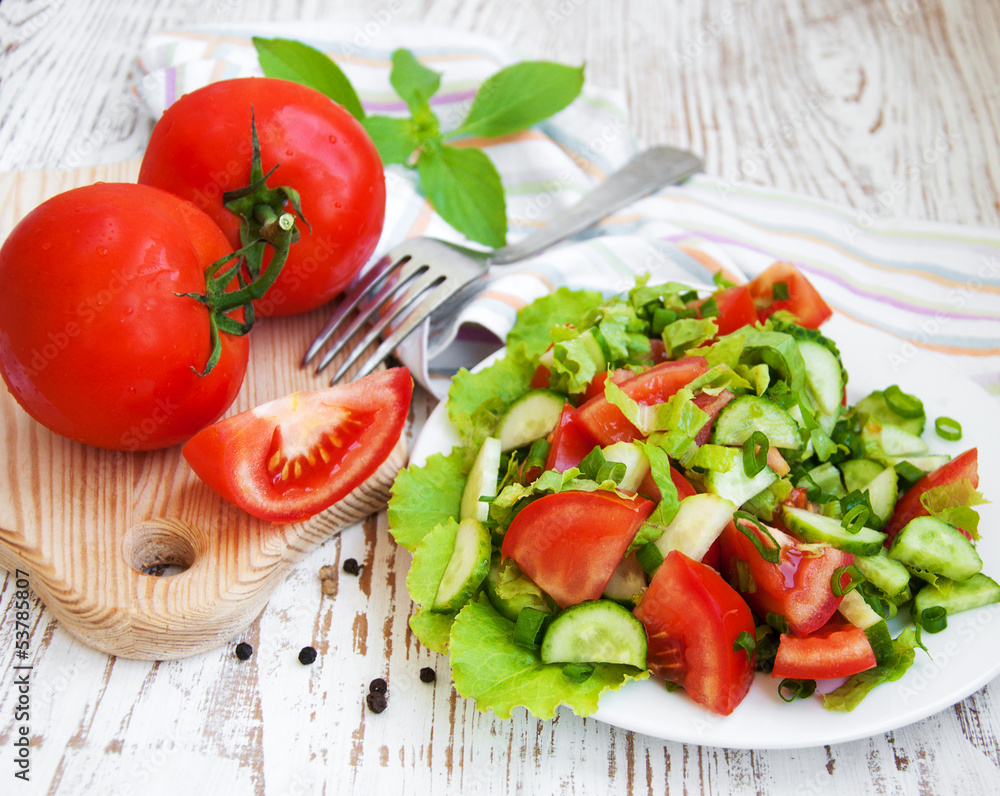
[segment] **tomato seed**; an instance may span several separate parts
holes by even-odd
[[[343,563],[343,568],[346,573],[353,575],[358,575],[360,570],[360,566],[355,558],[348,558]]]
[[[306,646],[301,649],[298,655],[298,659],[301,664],[306,665],[312,664],[316,660],[317,652],[312,646]]]
[[[420,671],[419,675],[421,682],[428,683],[433,683],[436,679],[436,673],[434,669],[430,667],[423,667]]]
[[[382,693],[369,693],[365,699],[369,709],[372,712],[377,714],[383,712],[387,706],[387,699]]]
[[[240,660],[247,660],[252,656],[253,648],[249,643],[241,642],[235,646],[235,656]]]

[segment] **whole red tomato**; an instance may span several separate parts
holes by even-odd
[[[260,315],[289,315],[314,309],[341,293],[369,258],[378,242],[384,221],[385,191],[383,167],[376,149],[365,130],[346,110],[316,90],[288,81],[270,78],[243,78],[216,82],[184,96],[169,107],[154,128],[140,169],[139,182],[157,186],[194,202],[216,220],[235,248],[240,245],[239,218],[223,205],[222,193],[245,187],[249,182],[252,155],[251,112],[258,136],[264,174],[279,165],[267,182],[268,186],[289,186],[299,192],[302,211],[308,225],[299,222],[300,239],[294,244],[280,276],[265,298],[254,305]]]
[[[231,405],[243,380],[248,358],[248,339],[223,334],[220,361],[207,376],[200,376],[211,350],[209,311],[196,300],[177,293],[205,293],[205,266],[231,252],[230,244],[211,219],[191,203],[159,189],[141,185],[100,183],[64,192],[38,206],[16,226],[0,251],[0,369],[10,392],[31,416],[57,433],[88,444],[118,450],[146,450],[179,444],[216,419]]]

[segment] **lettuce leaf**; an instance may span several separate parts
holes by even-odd
[[[513,642],[514,623],[504,618],[481,596],[479,600],[471,602],[460,611],[452,627],[449,647],[454,686],[462,697],[474,699],[480,711],[492,710],[500,719],[510,718],[514,707],[524,707],[540,720],[553,718],[559,705],[566,705],[578,715],[586,716],[596,712],[600,695],[609,690],[617,690],[629,680],[647,679],[648,671],[624,665],[596,664],[592,676],[580,684],[562,674],[562,664],[543,664],[538,654]]]
[[[713,318],[703,319],[686,318],[677,320],[669,324],[664,328],[662,336],[669,360],[680,358],[683,353],[700,345],[716,337],[718,326]]]
[[[455,449],[447,455],[437,453],[430,456],[423,466],[412,466],[400,471],[395,480],[388,506],[388,523],[390,532],[398,544],[413,552],[424,536],[441,523],[458,517],[466,476],[464,465],[465,457],[460,449]]]
[[[508,334],[506,342],[508,348],[514,348],[523,343],[528,356],[537,356],[547,349],[552,341],[551,331],[554,326],[569,324],[578,324],[585,315],[603,302],[603,295],[596,291],[579,290],[575,291],[562,287],[547,296],[543,296],[520,310],[515,324]]]
[[[413,553],[413,560],[407,575],[406,584],[411,600],[420,607],[410,618],[410,627],[424,646],[436,652],[446,653],[454,614],[432,612],[430,608],[436,596],[438,588],[455,546],[458,524],[452,517],[426,534]]]
[[[980,516],[973,507],[988,503],[983,494],[974,488],[967,478],[955,482],[943,484],[929,488],[920,495],[920,501],[924,508],[934,517],[970,533],[975,541],[981,538],[978,529]]]

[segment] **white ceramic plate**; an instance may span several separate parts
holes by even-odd
[[[729,717],[718,716],[693,703],[681,690],[670,694],[657,679],[635,682],[602,697],[596,718],[611,725],[668,740],[724,747],[762,749],[798,748],[843,742],[887,732],[927,717],[966,698],[1000,674],[1000,606],[990,606],[949,618],[949,627],[943,633],[922,636],[931,657],[918,650],[916,662],[901,680],[879,686],[850,714],[824,710],[819,698],[786,703],[778,697],[775,682],[760,673],[746,698]],[[980,491],[995,502],[980,507],[982,539],[977,545],[987,574],[1000,578],[1000,435],[996,419],[1000,406],[987,392],[952,369],[944,359],[837,314],[822,330],[838,343],[849,376],[848,397],[852,404],[872,391],[894,384],[924,400],[929,426],[924,436],[934,453],[957,454],[975,445],[979,450]],[[430,416],[413,448],[410,462],[420,464],[432,453],[449,451],[457,439],[442,402]],[[943,415],[959,420],[965,433],[961,442],[947,443],[933,432],[934,420]]]

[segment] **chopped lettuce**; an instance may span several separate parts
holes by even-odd
[[[591,676],[581,683],[570,679],[563,674],[562,664],[543,664],[538,653],[513,643],[514,623],[502,617],[483,596],[466,605],[459,613],[452,627],[449,648],[455,690],[464,697],[474,699],[479,710],[491,710],[500,718],[509,718],[516,707],[525,707],[535,716],[542,719],[553,718],[559,705],[565,705],[582,717],[596,712],[601,694],[609,690],[617,690],[629,680],[647,679],[648,671],[621,664],[596,664]]]
[[[576,291],[563,287],[548,295],[540,298],[519,311],[515,324],[508,334],[506,341],[508,348],[516,348],[523,343],[528,356],[536,356],[546,350],[551,342],[551,331],[554,326],[569,324],[578,324],[585,315],[603,302],[603,297],[599,292],[582,290]]]
[[[389,530],[398,544],[413,552],[424,536],[439,524],[458,516],[467,473],[463,466],[465,458],[461,450],[456,448],[448,455],[432,454],[423,466],[410,466],[398,474],[392,488],[392,495],[388,504],[388,518]]]
[[[715,337],[717,332],[717,325],[714,319],[703,319],[687,318],[678,320],[670,324],[663,330],[662,337],[669,358],[674,359],[678,358],[686,352],[699,346]]]
[[[968,479],[962,479],[958,481],[929,488],[920,495],[920,501],[924,508],[933,516],[956,527],[966,531],[977,541],[980,537],[978,530],[979,516],[973,507],[988,503],[983,494],[974,488]]]
[[[410,617],[410,627],[424,646],[436,652],[446,652],[450,630],[454,619],[454,614],[431,612],[430,607],[434,602],[440,582],[454,550],[458,524],[452,517],[426,534],[415,550],[406,581],[408,591],[413,602],[420,606],[417,613]]]

